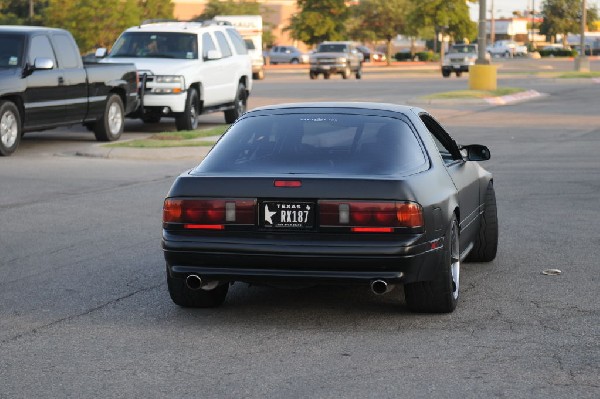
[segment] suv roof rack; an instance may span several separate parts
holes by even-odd
[[[188,20],[182,21],[184,20],[170,19],[147,19],[142,22],[139,26],[147,25],[151,24],[168,23],[183,23],[198,24],[201,26],[205,26],[218,25],[229,26],[233,25],[229,21],[207,20],[195,19],[197,20]]]

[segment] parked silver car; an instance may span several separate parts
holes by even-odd
[[[303,53],[297,48],[293,46],[274,46],[268,53],[268,59],[270,64],[288,63],[292,64],[305,63],[309,63],[309,58],[308,54]]]

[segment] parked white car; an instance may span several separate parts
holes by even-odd
[[[526,55],[528,51],[526,46],[517,43],[513,41],[507,40],[500,40],[489,46],[487,46],[486,50],[491,57],[498,56],[507,57],[522,56]]]
[[[178,130],[192,130],[198,127],[198,115],[209,112],[224,111],[226,123],[232,123],[246,111],[247,100],[252,88],[252,62],[243,39],[237,30],[227,22],[219,21],[205,21],[203,22],[167,22],[143,24],[128,29],[120,35],[109,54],[103,58],[101,62],[117,63],[126,62],[136,64],[140,77],[140,93],[143,97],[142,105],[134,115],[149,123],[159,122],[162,117],[174,117]],[[107,52],[103,49],[98,49],[97,56],[103,57]]]

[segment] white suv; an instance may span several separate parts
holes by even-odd
[[[142,118],[146,123],[156,123],[164,116],[175,117],[177,130],[192,130],[198,127],[198,116],[206,112],[224,111],[226,123],[232,123],[245,112],[248,97],[252,87],[252,63],[243,39],[234,27],[224,21],[205,21],[201,22],[170,22],[148,23],[129,28],[120,35],[108,55],[101,62],[121,63],[122,62],[135,63],[140,76],[140,93],[143,99],[142,104],[134,116]],[[106,50],[100,48],[95,55],[102,57],[106,54]]]

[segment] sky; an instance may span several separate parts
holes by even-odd
[[[486,6],[489,11],[492,7],[492,1],[494,4],[495,14],[495,18],[510,17],[513,11],[517,10],[521,11],[532,8],[532,1],[535,1],[535,10],[540,10],[543,0],[486,0]],[[477,2],[473,5],[471,5],[471,17],[474,21],[478,19],[479,6]],[[600,0],[587,0],[588,7],[591,5],[595,5],[600,9]],[[488,11],[488,18],[490,17],[490,13]]]

